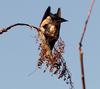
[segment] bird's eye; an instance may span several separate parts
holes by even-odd
[[[45,29],[48,29],[48,24],[46,24],[42,27]]]

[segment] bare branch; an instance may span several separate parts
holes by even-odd
[[[23,23],[17,23],[12,25],[11,25],[6,28],[4,28],[0,29],[0,34],[4,34],[3,33],[8,31],[12,28],[18,26],[26,26],[32,28],[34,28],[38,31],[40,29],[32,25]]]
[[[81,38],[79,44],[81,46],[82,46],[82,42],[86,31],[87,26],[91,13],[95,0],[92,0],[92,5],[91,3],[90,9],[88,13],[88,15],[86,19],[85,24],[82,35],[81,34]]]
[[[79,44],[79,49],[80,59],[81,71],[81,75],[82,85],[82,89],[86,89],[85,80],[84,71],[84,67],[83,58],[84,60],[83,55],[82,44],[83,40],[86,30],[87,26],[91,13],[95,0],[92,0],[92,5],[91,3],[90,9],[88,13],[87,20],[86,18],[85,24],[81,37]]]

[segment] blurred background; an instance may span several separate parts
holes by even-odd
[[[81,78],[80,63],[78,45],[83,28],[88,12],[90,5],[92,0],[74,0],[76,1],[70,0],[20,0],[0,0],[0,28],[2,28],[6,27],[15,23],[21,22],[25,23],[32,24],[38,27],[40,23],[44,13],[48,6],[51,6],[52,12],[55,13],[59,7],[60,8],[61,8],[62,13],[62,17],[69,20],[69,22],[63,23],[62,24],[60,33],[62,38],[65,42],[65,50],[64,57],[66,61],[70,71],[72,74],[72,80],[74,84],[75,89],[81,89]],[[0,36],[0,89],[69,89],[69,85],[66,85],[64,81],[61,79],[57,80],[57,76],[51,76],[50,72],[43,73],[43,70],[36,70],[36,65],[39,57],[38,44],[36,41],[36,37],[37,35],[36,31],[31,30],[27,27],[21,27],[19,26],[14,28],[8,32],[1,35]],[[84,40],[83,41],[84,61],[85,72],[86,86],[87,89],[97,89],[99,88],[100,80],[99,76],[100,74],[100,69],[99,71],[100,65],[100,59],[99,61],[100,55],[100,43],[99,39],[100,35],[100,27],[99,22],[100,10],[100,0],[95,0],[95,4],[88,24],[87,29]]]

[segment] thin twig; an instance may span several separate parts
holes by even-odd
[[[4,34],[3,33],[8,31],[12,28],[18,26],[26,26],[32,28],[34,28],[38,31],[40,29],[32,25],[23,23],[17,23],[12,25],[11,25],[5,28],[0,29],[0,34]]]
[[[91,13],[95,0],[92,0],[92,5],[91,3],[90,9],[88,13],[88,15],[86,19],[84,29],[83,27],[83,32],[81,36],[81,38],[79,44],[81,48],[83,40],[86,30],[87,26]]]
[[[86,89],[85,78],[84,73],[84,69],[83,56],[82,44],[84,36],[85,35],[87,26],[91,13],[95,0],[92,0],[92,5],[91,3],[90,9],[88,13],[87,20],[86,18],[85,24],[82,35],[81,34],[81,38],[79,44],[79,48],[80,58],[81,72],[82,85],[82,89]]]

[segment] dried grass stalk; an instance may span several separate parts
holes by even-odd
[[[55,48],[54,46],[53,50],[50,50],[50,48],[48,42],[47,42],[45,37],[43,33],[42,35],[42,32],[38,32],[40,48],[39,47],[40,51],[40,54],[39,57],[40,55],[37,66],[39,67],[37,68],[42,68],[40,67],[44,64],[46,66],[44,72],[46,72],[46,70],[50,70],[48,71],[55,75],[58,75],[58,79],[63,78],[64,80],[64,82],[65,80],[67,84],[70,84],[71,88],[72,89],[73,88],[73,84],[71,78],[71,74],[69,70],[63,57],[64,49],[65,45],[63,40],[62,40],[60,37],[56,43]]]

